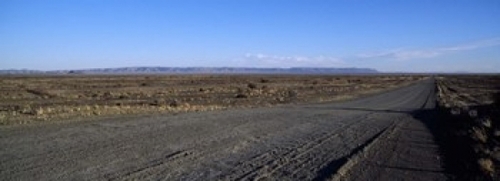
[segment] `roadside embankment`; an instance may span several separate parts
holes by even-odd
[[[447,169],[455,175],[457,180],[496,180],[500,179],[500,96],[500,77],[496,76],[447,76],[437,78],[438,96],[438,118],[441,132],[440,139],[446,156],[445,160]]]

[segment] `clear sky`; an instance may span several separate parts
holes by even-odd
[[[436,71],[443,72],[467,71],[472,72],[500,72],[500,0],[470,0],[384,0],[376,1],[346,0],[197,0],[167,0],[161,1],[139,0],[132,1],[122,0],[42,0],[0,0],[0,69],[32,69],[45,70],[148,66],[188,67],[192,66],[211,67],[356,67],[374,68],[383,71],[428,72]]]

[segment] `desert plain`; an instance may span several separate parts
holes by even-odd
[[[0,180],[7,180],[178,180],[463,180],[494,180],[499,178],[500,149],[499,145],[498,102],[500,79],[499,75],[387,75],[84,75],[2,76],[0,82]]]

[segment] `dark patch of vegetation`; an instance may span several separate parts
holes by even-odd
[[[447,170],[455,176],[451,180],[500,180],[500,102],[499,95],[500,87],[492,86],[500,83],[500,77],[449,76],[438,81],[439,91],[439,110],[438,118],[440,126],[440,132],[439,134],[445,159]]]
[[[238,94],[234,97],[237,98],[248,98],[248,96],[244,94]]]
[[[257,88],[257,85],[253,83],[249,83],[247,86],[249,87],[247,88],[253,89]]]

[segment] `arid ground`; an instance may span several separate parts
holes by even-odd
[[[0,124],[6,125],[19,124],[28,124],[33,122],[78,119],[100,116],[171,113],[214,110],[242,107],[258,107],[292,103],[319,102],[348,99],[361,95],[398,87],[421,79],[421,76],[313,76],[285,75],[281,76],[263,75],[166,75],[92,76],[72,75],[74,76],[6,76],[0,77]]]
[[[497,161],[494,156],[497,141],[495,120],[475,119],[485,115],[492,115],[494,95],[498,92],[498,77],[410,76],[308,76],[230,75],[205,76],[87,76],[43,77],[8,77],[1,79],[2,98],[2,124],[0,129],[0,180],[255,180],[402,180],[495,179]],[[459,126],[454,125],[460,117],[455,115],[463,115],[465,121],[471,121],[464,134]],[[449,166],[457,163],[476,166],[477,170],[465,168]],[[473,106],[470,97],[477,97]],[[459,136],[466,135],[470,142]],[[457,146],[456,142],[467,146]]]
[[[441,136],[444,143],[442,145],[444,152],[448,153],[448,158],[446,162],[449,167],[450,172],[452,172],[461,180],[500,180],[500,76],[496,75],[469,75],[453,76],[449,75],[436,78],[437,82],[440,113],[439,118],[441,125]]]

